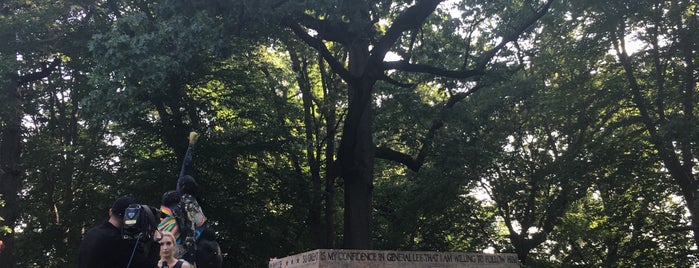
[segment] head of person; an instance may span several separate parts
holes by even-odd
[[[159,242],[160,244],[160,253],[161,259],[166,259],[174,256],[176,248],[175,236],[170,232],[164,231],[166,232],[162,232],[162,237]]]
[[[175,191],[169,191],[165,193],[164,192],[162,199],[162,205],[171,208],[175,206],[179,203],[180,199],[180,194]]]
[[[183,194],[188,194],[195,197],[197,196],[198,189],[198,185],[194,178],[192,176],[188,175],[184,175],[179,181],[178,179],[179,187]]]
[[[109,220],[113,225],[117,227],[121,227],[125,211],[130,205],[136,203],[131,197],[127,196],[121,196],[115,201],[109,211],[110,218]]]

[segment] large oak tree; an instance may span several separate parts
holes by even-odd
[[[508,20],[507,14],[498,14],[505,22],[497,23],[496,33],[470,32],[461,36],[457,32],[443,33],[460,37],[463,45],[454,51],[462,61],[462,66],[444,66],[412,54],[422,51],[420,42],[414,42],[420,31],[431,31],[442,28],[449,16],[443,12],[434,13],[443,0],[422,0],[418,1],[338,1],[322,4],[307,0],[300,8],[298,3],[282,3],[277,9],[298,10],[284,17],[281,23],[307,44],[317,50],[327,63],[348,85],[347,115],[343,123],[341,140],[337,155],[337,168],[339,176],[344,180],[345,195],[344,206],[344,248],[371,248],[371,224],[374,159],[378,157],[402,163],[412,170],[418,171],[425,160],[432,136],[443,124],[438,121],[433,124],[425,136],[418,154],[412,155],[391,148],[377,147],[374,142],[372,125],[373,119],[374,88],[378,82],[387,82],[398,86],[409,87],[411,83],[407,81],[397,81],[389,76],[394,72],[402,72],[426,74],[431,77],[444,77],[468,81],[476,81],[489,70],[489,65],[508,44],[515,40],[548,11],[552,1],[542,3],[526,1],[508,6],[516,19]],[[477,29],[481,21],[494,22],[477,15],[464,17],[463,25],[472,25],[471,30]],[[459,94],[454,94],[443,106],[452,105],[479,88],[472,87]],[[458,2],[461,7],[473,11],[487,5],[478,1]],[[346,59],[335,56],[328,50],[330,45],[343,47],[347,54]],[[385,60],[388,52],[400,50],[406,53],[400,53],[401,59],[396,61]],[[470,37],[474,34],[486,35],[492,41],[471,42]],[[428,23],[430,16],[439,16],[445,20],[432,20]]]

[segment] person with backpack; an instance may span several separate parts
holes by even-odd
[[[176,190],[167,192],[163,196],[161,209],[162,217],[157,229],[163,232],[171,232],[177,243],[175,254],[176,258],[180,257],[198,267],[204,268],[211,267],[221,267],[222,263],[222,258],[219,245],[215,240],[215,233],[208,228],[207,219],[198,201],[198,185],[193,176],[187,174],[192,164],[194,147],[199,135],[195,132],[191,132],[189,136],[189,145],[185,155],[176,186]],[[199,251],[199,245],[203,246]]]
[[[181,186],[178,191],[169,191],[164,194],[161,209],[162,217],[157,229],[163,232],[169,232],[173,234],[178,245],[176,255],[185,259],[191,262],[195,262],[196,243],[202,234],[207,229],[206,222],[206,218],[196,198],[197,190],[197,185],[195,180],[190,175],[185,175],[181,181]]]

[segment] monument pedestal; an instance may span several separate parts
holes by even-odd
[[[278,259],[270,259],[269,268],[482,268],[520,268],[516,254],[508,253],[491,254],[481,253],[446,252],[412,251],[388,251],[366,250],[332,249],[318,249]]]

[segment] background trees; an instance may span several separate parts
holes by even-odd
[[[429,151],[433,136],[443,123],[438,117],[425,134],[418,134],[419,144],[396,150],[385,145],[377,148],[374,141],[373,106],[378,81],[386,81],[398,87],[418,87],[422,86],[440,88],[439,84],[429,85],[431,76],[473,81],[479,79],[489,68],[489,64],[509,42],[513,41],[546,13],[551,2],[547,2],[540,5],[528,2],[515,4],[505,10],[519,16],[506,17],[500,28],[478,28],[478,21],[487,20],[487,14],[494,11],[490,6],[480,5],[486,12],[474,17],[451,18],[448,14],[438,12],[429,23],[445,25],[445,29],[425,27],[428,18],[442,1],[421,1],[393,6],[389,1],[377,2],[340,1],[316,9],[312,4],[302,9],[305,13],[292,13],[281,22],[305,43],[317,50],[333,71],[347,83],[348,89],[346,118],[343,122],[342,135],[337,154],[337,167],[339,176],[343,178],[345,194],[344,199],[344,233],[353,235],[344,237],[343,246],[347,248],[371,248],[371,221],[374,178],[374,158],[378,157],[401,163],[416,173],[421,168]],[[389,71],[422,74],[421,80],[413,82],[402,82],[387,75]],[[464,86],[463,92],[442,100],[447,108],[477,89],[479,85]],[[488,37],[501,39],[494,42],[479,39],[472,43],[471,38],[476,30],[490,30],[494,33]],[[330,42],[341,47],[346,52],[346,61],[331,54],[325,42]],[[460,61],[435,63],[433,59],[456,54]],[[401,58],[397,61],[383,61],[386,56],[393,48]],[[415,36],[420,32],[434,38],[427,42]],[[471,28],[461,35],[454,30],[470,24]],[[433,47],[439,54],[429,51],[428,47]],[[388,93],[382,97],[392,98],[392,94]],[[414,156],[411,150],[419,152]],[[448,47],[444,51],[439,46]]]
[[[0,267],[73,266],[83,231],[102,220],[114,197],[130,192],[142,203],[158,205],[162,193],[173,188],[189,130],[202,132],[195,157],[195,174],[203,188],[202,204],[220,239],[227,267],[260,267],[270,258],[312,249],[337,247],[418,250],[498,251],[517,252],[521,261],[534,266],[574,265],[616,267],[633,265],[688,266],[697,223],[692,222],[696,200],[696,10],[696,1],[594,2],[500,1],[105,1],[7,1],[0,3],[0,103],[0,189],[5,205],[0,208],[0,216],[12,232],[0,231],[7,248],[0,255]]]
[[[612,24],[614,28],[607,33],[617,55],[617,62],[623,70],[624,77],[631,94],[631,100],[637,110],[639,122],[649,134],[649,141],[657,151],[656,155],[662,162],[665,169],[679,189],[679,194],[685,199],[687,208],[691,215],[695,243],[699,244],[699,223],[696,216],[699,212],[697,190],[697,141],[697,111],[695,107],[699,102],[697,95],[696,52],[697,36],[692,31],[697,28],[697,3],[692,1],[650,3],[650,8],[637,13],[626,15]],[[628,43],[637,38],[646,47],[637,53],[630,52]],[[620,11],[633,10],[632,6],[624,3],[614,7]]]
[[[76,107],[71,106],[76,99],[70,95],[79,95],[81,90],[88,86],[83,79],[82,85],[74,85],[81,77],[70,76],[71,57],[80,49],[76,45],[89,39],[89,35],[85,35],[83,25],[72,17],[76,15],[70,8],[70,4],[62,1],[3,2],[0,11],[2,45],[0,51],[0,89],[0,101],[4,104],[0,116],[0,193],[5,202],[0,212],[0,216],[12,231],[0,233],[0,238],[7,246],[0,258],[0,266],[11,267],[23,260],[14,256],[23,254],[18,248],[22,238],[12,232],[23,228],[29,219],[40,217],[47,220],[41,231],[54,234],[50,239],[59,240],[76,245],[80,238],[79,230],[71,228],[70,213],[62,214],[73,207],[72,202],[76,200],[73,196],[71,170],[77,169],[75,153],[79,131],[76,121]],[[41,141],[37,140],[38,146],[49,146],[50,153],[46,155],[41,167],[28,168],[21,162],[32,159],[20,145],[31,136],[32,130],[42,128],[40,132],[46,132]],[[45,191],[43,211],[23,212],[28,199],[20,198],[29,194],[32,190]],[[32,183],[22,180],[30,173],[43,168],[52,170],[43,179],[48,182],[43,189],[38,189]],[[48,242],[44,252],[54,252],[70,258],[65,246],[58,247]],[[42,118],[36,125],[31,125],[28,120]],[[42,217],[46,213],[55,212],[55,217]],[[69,217],[59,219],[59,214]]]

